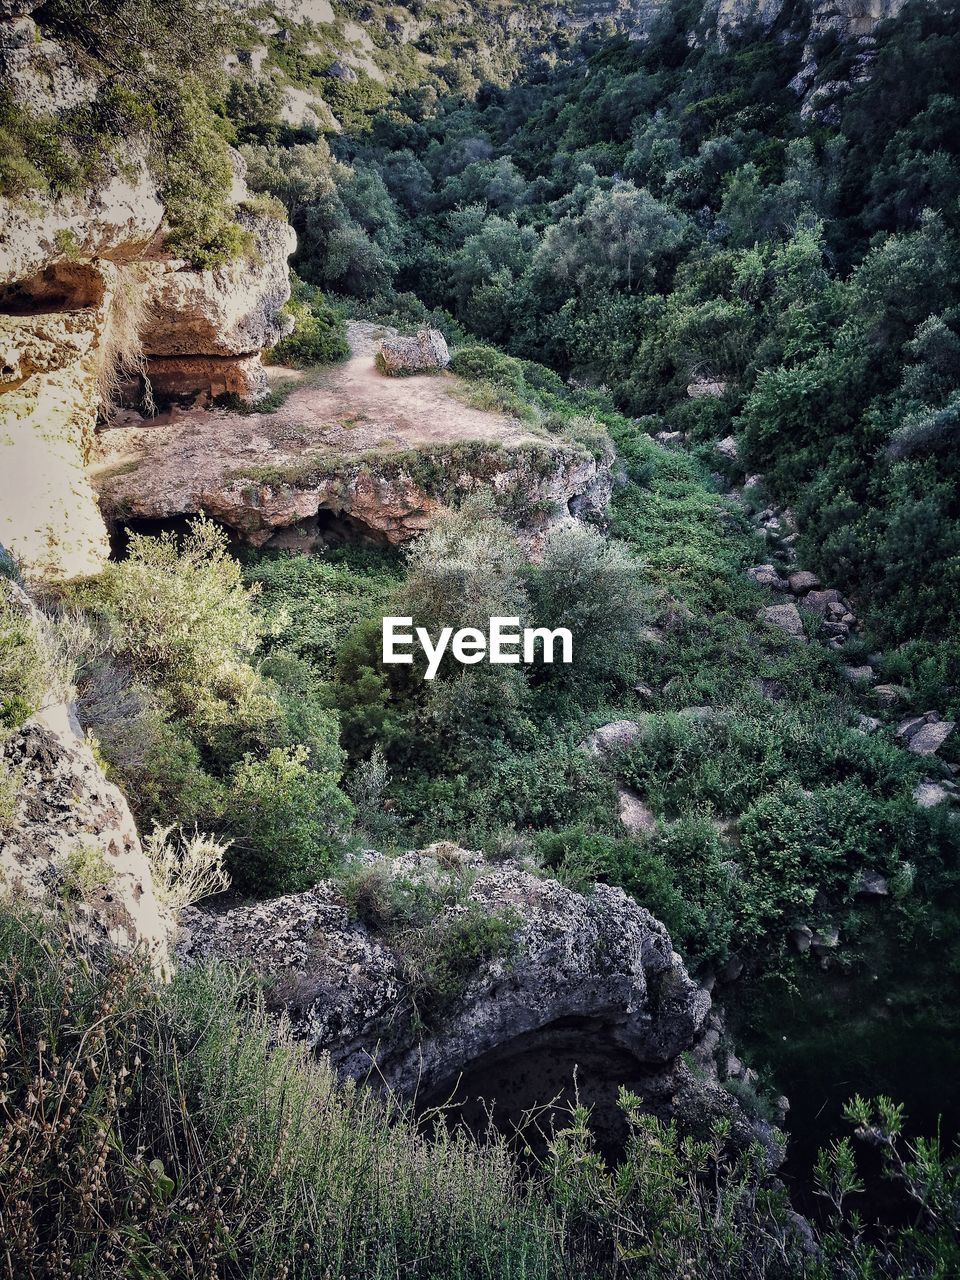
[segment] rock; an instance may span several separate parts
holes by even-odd
[[[263,398],[269,390],[269,384],[259,353],[245,356],[179,356],[150,358],[148,365],[148,374],[154,396],[158,403],[178,402],[184,405],[203,405],[223,395],[234,395],[251,404]]]
[[[174,926],[171,913],[156,900],[151,873],[127,802],[117,787],[107,780],[81,735],[72,709],[52,692],[46,705],[0,744],[0,763],[19,780],[12,819],[0,824],[0,881],[4,890],[22,898],[43,912],[68,917],[75,936],[92,945],[109,944],[128,951],[142,948],[159,970],[166,963]],[[0,591],[7,602],[32,617],[34,627],[44,625],[24,592],[10,581],[0,579]]]
[[[937,752],[954,729],[954,722],[939,721],[926,724],[909,738],[908,749],[913,753],[924,756],[932,755]]]
[[[740,956],[731,955],[720,971],[720,977],[725,981],[730,982],[738,980],[741,976],[744,970],[744,962]]]
[[[764,483],[764,475],[757,473],[746,476],[744,483],[744,489],[761,489]]]
[[[839,592],[833,589],[825,590],[808,590],[804,600],[805,606],[815,611],[824,617],[832,616],[832,606],[836,606],[836,612],[838,620],[840,616],[848,611],[845,603]]]
[[[688,397],[695,399],[707,397],[720,397],[725,394],[728,386],[727,382],[706,380],[691,382],[686,388]]]
[[[930,718],[935,718],[935,713],[925,713],[920,715],[914,715],[901,720],[896,729],[896,736],[908,742],[920,729],[930,722]]]
[[[100,399],[98,377],[101,347],[116,288],[125,286],[118,268],[106,262],[97,267],[53,264],[36,276],[7,290],[9,304],[20,313],[0,317],[0,539],[21,562],[28,578],[75,578],[99,573],[110,555],[106,528],[83,466],[92,443]]]
[[[685,443],[688,439],[687,433],[680,431],[660,431],[653,436],[654,440],[665,447],[670,447],[679,446]]]
[[[855,896],[859,898],[877,898],[889,896],[889,886],[887,878],[874,870],[866,870],[860,876],[854,887]]]
[[[822,586],[820,580],[816,574],[808,571],[799,571],[789,575],[789,588],[795,595],[802,596],[806,595],[809,591],[818,589]]]
[[[929,809],[950,802],[953,798],[953,792],[943,785],[930,780],[925,780],[917,785],[913,793],[915,801],[920,808]]]
[[[351,68],[338,61],[334,61],[325,70],[324,74],[330,77],[341,81],[348,82],[356,81],[357,75],[355,71]]]
[[[876,685],[873,690],[874,697],[881,706],[888,708],[895,706],[899,702],[905,702],[909,697],[908,691],[902,686],[894,684],[887,683]]]
[[[714,445],[715,452],[724,458],[730,461],[736,461],[739,456],[739,452],[737,442],[733,436],[727,436]]]
[[[724,1065],[724,1072],[727,1077],[737,1078],[742,1076],[745,1070],[744,1065],[740,1059],[731,1051],[726,1054]]]
[[[384,339],[377,357],[377,365],[381,372],[390,376],[400,376],[412,374],[436,372],[446,368],[450,360],[449,352],[443,335],[438,330],[424,329],[412,337],[400,337]]]
[[[875,674],[872,668],[868,665],[858,665],[854,666],[845,666],[843,670],[845,678],[852,683],[872,683],[875,678]]]
[[[747,571],[747,576],[758,585],[770,588],[771,590],[784,591],[788,590],[788,583],[781,576],[774,566],[770,564],[764,564],[751,567]]]
[[[656,831],[656,817],[639,795],[630,789],[621,787],[617,792],[619,820],[630,835],[645,835]]]
[[[834,926],[828,926],[813,933],[811,941],[811,947],[814,952],[828,952],[836,949],[839,944],[839,930]]]
[[[647,684],[641,682],[633,685],[633,690],[637,695],[645,700],[653,699],[654,695],[653,689]]]
[[[677,715],[685,719],[702,723],[721,721],[729,719],[732,713],[729,707],[716,707],[708,705],[683,707],[677,711]]]
[[[778,628],[791,638],[802,641],[806,639],[803,626],[803,622],[795,603],[768,606],[761,611],[760,618],[768,624]]]
[[[323,883],[310,891],[214,914],[195,909],[185,911],[180,955],[184,963],[215,957],[250,966],[266,981],[265,996],[275,1014],[288,1016],[294,1035],[318,1052],[327,1053],[339,1073],[426,1103],[449,1095],[462,1077],[467,1098],[473,1088],[506,1107],[510,1091],[518,1103],[526,1079],[534,1079],[542,1103],[567,1084],[577,1061],[592,1068],[581,1073],[588,1087],[616,1062],[621,1082],[634,1065],[640,1090],[670,1112],[680,1092],[693,1086],[678,1057],[700,1039],[710,1008],[710,997],[689,978],[663,926],[620,889],[600,884],[586,897],[509,863],[487,868],[476,855],[464,855],[477,873],[466,900],[483,910],[515,912],[516,931],[510,952],[479,963],[460,993],[424,1031],[411,1015],[407,964],[374,929],[354,920],[333,884]],[[427,851],[386,862],[387,873],[427,879],[436,875],[436,862]],[[457,905],[441,909],[455,916]]]
[[[290,294],[287,260],[296,246],[296,236],[289,224],[274,217],[241,211],[237,219],[252,238],[250,255],[210,270],[192,270],[186,263],[171,259],[146,277],[144,303],[149,318],[141,334],[145,352],[152,357],[186,356],[231,357],[255,354],[277,342],[282,335],[279,313]],[[256,262],[257,270],[251,270],[251,262]]]
[[[580,749],[592,757],[596,757],[623,750],[631,745],[643,733],[643,726],[641,722],[623,719],[607,723],[597,729],[580,745]]]
[[[857,715],[857,725],[859,730],[866,734],[872,734],[881,728],[881,722],[879,719],[861,713]]]
[[[788,932],[788,937],[795,950],[800,954],[807,954],[811,948],[813,937],[813,932],[806,924],[792,929]]]

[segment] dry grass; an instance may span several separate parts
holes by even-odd
[[[114,285],[109,304],[103,334],[98,352],[97,381],[102,416],[108,419],[118,406],[124,381],[140,379],[143,387],[141,408],[150,415],[156,409],[148,376],[141,335],[146,321],[148,308],[143,278],[135,266],[117,267]]]

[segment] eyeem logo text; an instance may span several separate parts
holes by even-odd
[[[559,645],[559,661],[568,665],[573,659],[573,642],[569,629],[525,628],[521,631],[519,617],[491,617],[487,634],[477,628],[465,627],[456,631],[451,627],[442,628],[435,644],[426,628],[414,627],[412,617],[383,617],[382,636],[382,656],[384,664],[413,664],[413,648],[417,642],[428,660],[424,678],[431,680],[435,678],[441,662],[448,649],[455,660],[465,665],[471,665],[486,661],[492,664],[532,664],[537,661],[553,663]]]

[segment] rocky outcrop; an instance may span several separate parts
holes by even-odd
[[[481,856],[443,846],[385,863],[387,874],[429,882],[454,859],[474,879],[463,901],[440,910],[453,915],[471,906],[487,912],[509,912],[516,925],[513,942],[503,953],[480,963],[457,998],[424,1030],[411,1015],[409,962],[372,928],[355,920],[334,885],[217,914],[187,909],[179,955],[188,962],[214,957],[251,965],[266,983],[266,998],[276,1014],[289,1017],[295,1035],[329,1056],[339,1072],[425,1103],[452,1098],[469,1110],[471,1096],[483,1095],[507,1122],[527,1106],[572,1094],[574,1069],[579,1063],[581,1096],[614,1114],[617,1083],[637,1089],[660,1114],[674,1114],[696,1095],[699,1120],[720,1108],[744,1129],[743,1115],[718,1083],[706,1053],[697,1080],[680,1055],[701,1045],[710,1012],[710,996],[690,979],[663,926],[621,890],[600,884],[584,896],[514,864],[484,865]]]
[[[194,399],[230,391],[252,400],[267,390],[259,352],[284,332],[278,313],[289,294],[286,261],[294,243],[288,224],[248,206],[241,159],[237,155],[233,194],[237,220],[248,234],[249,252],[234,263],[204,272],[166,253],[165,211],[142,137],[132,136],[124,149],[123,165],[106,171],[81,194],[55,196],[34,190],[14,199],[0,198],[0,537],[32,578],[67,579],[99,572],[109,553],[106,529],[84,470],[97,421],[119,393],[141,397],[146,372],[159,396]],[[93,101],[102,86],[27,16],[35,6],[10,2],[0,14],[0,72],[16,106],[37,113],[66,112]]]
[[[0,313],[0,540],[33,575],[54,578],[71,578],[99,572],[109,553],[106,529],[84,471],[100,402],[103,338],[120,269],[107,261],[97,267],[53,264],[31,279],[0,291],[0,308],[6,300],[7,314]]]
[[[0,740],[0,776],[13,782],[13,810],[0,819],[0,891],[26,901],[41,911],[68,917],[74,935],[97,945],[107,943],[125,950],[145,949],[157,969],[166,966],[173,929],[172,914],[157,900],[150,870],[127,802],[117,787],[108,781],[83,737],[71,708],[52,693],[46,705],[14,732]],[[26,596],[15,584],[0,580],[2,599],[33,618],[36,628],[44,625]]]
[[[143,303],[145,319],[141,337],[146,360],[146,372],[157,400],[182,399],[195,400],[198,395],[212,397],[229,391],[254,402],[265,394],[267,385],[260,359],[260,350],[272,346],[290,331],[292,322],[280,311],[290,295],[287,261],[296,246],[295,232],[285,220],[241,208],[236,219],[250,237],[249,251],[242,258],[209,270],[195,270],[185,261],[169,260],[150,269],[145,278]]]
[[[601,455],[561,436],[534,433],[507,415],[474,409],[456,398],[462,384],[450,375],[385,378],[376,370],[373,354],[356,355],[347,364],[328,370],[321,385],[305,381],[293,388],[283,406],[269,413],[240,415],[223,410],[195,410],[152,424],[130,415],[100,433],[91,474],[108,517],[114,525],[207,513],[251,544],[305,550],[344,540],[397,545],[421,533],[438,509],[479,488],[489,488],[535,554],[545,531],[561,519],[604,515],[612,484],[612,453]],[[375,342],[365,329],[356,342]]]

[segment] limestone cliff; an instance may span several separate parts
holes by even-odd
[[[254,399],[266,389],[259,352],[285,332],[279,311],[289,295],[286,261],[295,244],[287,222],[249,202],[240,157],[235,156],[234,213],[248,247],[235,262],[201,271],[168,252],[166,212],[143,140],[133,136],[125,144],[121,162],[110,164],[80,194],[51,195],[38,189],[0,200],[0,538],[32,577],[69,578],[97,572],[109,554],[106,530],[84,471],[99,413],[117,396],[144,394],[147,378],[157,393],[192,398],[230,391]],[[5,88],[19,109],[66,114],[95,97],[101,81],[78,70],[70,55],[33,21],[29,0],[9,0],[0,11],[0,70]]]

